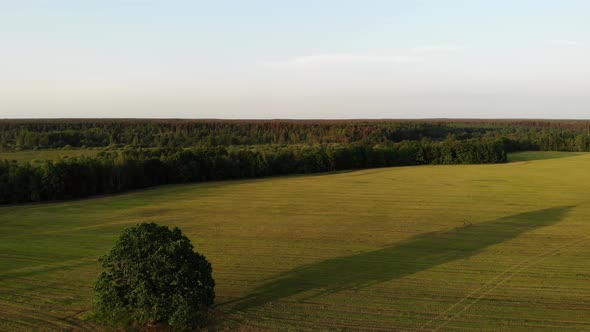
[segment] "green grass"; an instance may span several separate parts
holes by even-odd
[[[545,331],[590,329],[590,317],[585,314],[590,308],[590,200],[586,197],[590,180],[590,154],[575,157],[493,165],[462,165],[385,168],[334,174],[169,186],[123,195],[71,202],[0,208],[0,330],[51,330],[74,329],[99,330],[104,328],[91,320],[92,286],[100,270],[96,258],[107,252],[123,227],[147,220],[181,228],[212,263],[216,280],[218,328],[230,330],[444,330],[526,330]]]
[[[35,164],[39,164],[46,160],[53,160],[53,161],[84,156],[92,157],[105,150],[100,148],[94,148],[90,149],[71,149],[67,150],[61,149],[33,150],[10,151],[0,152],[0,159],[15,160],[21,163],[28,162]],[[523,152],[508,153],[508,158],[510,162],[537,160],[559,158],[575,156],[585,154],[585,152],[536,151],[527,151]]]
[[[41,164],[43,161],[48,160],[56,161],[65,159],[85,156],[92,157],[105,150],[97,148],[98,149],[58,149],[36,150],[26,150],[18,151],[0,152],[0,159],[15,160],[20,163],[30,162],[31,164],[36,165]]]
[[[572,152],[550,151],[526,151],[522,152],[508,153],[508,158],[509,162],[528,161],[533,160],[537,160],[550,159],[571,157],[580,155],[587,154],[587,152]]]

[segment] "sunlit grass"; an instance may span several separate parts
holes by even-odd
[[[508,153],[508,158],[509,162],[525,161],[536,160],[550,159],[571,157],[576,156],[587,154],[587,152],[573,152],[551,151],[526,151],[522,152]]]
[[[590,318],[583,314],[590,307],[590,249],[588,245],[590,202],[586,195],[590,181],[590,154],[565,158],[493,165],[462,165],[385,168],[333,174],[167,186],[124,195],[69,202],[0,208],[0,330],[60,330],[66,328],[95,330],[103,328],[86,319],[92,312],[92,286],[99,272],[98,258],[110,248],[123,227],[146,220],[181,228],[212,263],[217,284],[217,306],[220,328],[253,330],[336,330],[385,330],[395,328],[405,330],[455,330],[464,329],[557,331],[590,329]]]

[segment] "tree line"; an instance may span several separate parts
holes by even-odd
[[[504,120],[321,120],[256,120],[122,120],[72,119],[68,120],[0,120],[0,150],[59,148],[110,147],[92,158],[77,158],[61,161],[44,161],[41,165],[19,164],[13,161],[0,161],[0,204],[82,198],[99,194],[115,193],[163,184],[246,178],[291,174],[301,174],[389,166],[436,164],[469,164],[506,162],[506,152],[527,150],[590,151],[590,121]]]
[[[27,122],[0,122],[0,146],[6,149],[34,149],[72,147],[92,147],[123,146],[168,148],[181,147],[278,144],[318,144],[362,142],[366,144],[375,144],[385,140],[397,142],[405,140],[418,140],[424,138],[435,140],[444,140],[450,133],[460,138],[471,138],[477,136],[470,133],[483,130],[479,128],[455,128],[448,125],[432,123],[388,122],[331,122],[263,121],[205,121],[141,120],[132,121],[118,120],[105,120],[70,122],[44,122],[40,120]]]
[[[590,151],[590,121],[560,120],[405,120],[235,120],[142,120],[76,119],[62,120],[0,120],[0,149],[9,150],[29,149],[103,147],[119,147],[128,146],[148,148],[208,147],[240,145],[244,146],[272,144],[303,144],[314,145],[362,143],[370,146],[390,142],[398,143],[409,140],[420,140],[443,141],[450,138],[461,140],[482,138],[489,139],[508,138],[506,148],[512,151],[527,149],[538,150]]]
[[[344,144],[309,145],[205,147],[186,149],[173,148],[147,149],[132,149],[102,153],[95,157],[82,157],[59,161],[45,161],[42,165],[34,166],[6,160],[0,161],[0,204],[8,204],[82,198],[100,194],[110,194],[164,184],[247,178],[291,174],[301,174],[378,167],[435,164],[464,164],[497,163],[506,161],[506,152],[502,140],[472,139],[462,140],[450,139],[440,142],[423,139],[396,143],[389,142],[372,146],[360,143]]]

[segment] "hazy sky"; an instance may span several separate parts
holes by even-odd
[[[484,117],[590,118],[590,1],[492,0],[371,1],[319,0],[264,1],[86,0],[0,0],[0,118],[61,117],[270,118],[369,118]]]

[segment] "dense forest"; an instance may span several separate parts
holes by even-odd
[[[506,120],[432,120],[428,121],[374,120],[238,120],[101,120],[94,119],[78,120],[73,119],[63,120],[0,120],[0,149],[39,149],[71,147],[79,148],[90,147],[125,146],[162,148],[276,144],[299,144],[360,143],[369,145],[410,140],[423,140],[441,141],[451,137],[460,140],[478,138],[508,138],[515,141],[514,149],[520,149],[519,144],[524,144],[529,149],[587,150],[590,146],[590,121]]]
[[[182,149],[129,149],[103,153],[93,159],[85,157],[56,162],[46,161],[40,166],[18,164],[14,161],[0,161],[0,203],[12,203],[79,198],[99,194],[114,193],[162,184],[245,178],[287,174],[311,173],[376,167],[429,164],[480,163],[494,163],[506,161],[506,155],[500,142],[477,140],[456,140],[437,143],[426,141],[407,141],[390,146],[372,147],[360,144],[338,144],[314,147],[293,145],[283,146],[234,147],[228,148],[220,147]]]
[[[0,120],[0,148],[6,151],[16,151],[28,149],[101,148],[101,152],[95,157],[84,157],[55,161],[48,160],[39,165],[6,160],[0,160],[0,204],[81,198],[99,194],[115,193],[163,184],[324,172],[377,167],[434,164],[469,164],[506,162],[506,152],[524,150],[590,151],[589,122],[581,121],[436,120],[430,121],[237,121],[215,120]]]

